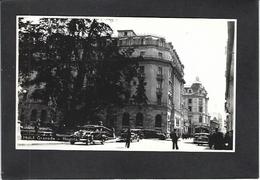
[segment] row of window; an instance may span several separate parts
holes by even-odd
[[[136,126],[143,126],[143,122],[144,118],[142,112],[141,114],[140,112],[136,114],[136,118],[135,123]],[[122,122],[122,126],[129,126],[130,124],[130,114],[126,112],[123,115]],[[161,127],[162,125],[162,116],[159,114],[158,113],[155,117],[155,127]]]
[[[186,93],[192,93],[193,92],[192,89],[185,89]],[[199,94],[202,94],[203,91],[201,90],[199,90]]]
[[[202,105],[203,103],[203,99],[201,98],[199,98],[199,105]],[[193,103],[192,102],[192,98],[189,98],[188,101],[189,104]]]
[[[202,113],[203,111],[203,107],[201,106],[199,106],[199,112]],[[192,112],[192,106],[188,106],[189,113],[190,112]]]
[[[203,123],[203,117],[201,116],[199,116],[199,123]],[[188,120],[191,124],[192,118],[192,116],[188,116]],[[206,121],[205,123],[207,123]]]
[[[158,56],[161,60],[163,57],[163,53],[162,52],[158,52]],[[140,56],[144,57],[143,56],[145,55],[145,51],[140,51]]]

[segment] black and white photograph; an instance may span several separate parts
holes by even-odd
[[[234,153],[236,141],[235,117],[236,81],[236,19],[187,18],[123,17],[63,16],[43,16],[19,15],[15,17],[17,22],[16,55],[16,138],[15,145],[17,150],[112,151],[148,151],[177,153],[182,152],[207,152]]]
[[[240,179],[259,178],[259,1],[215,0],[168,0],[164,1],[148,0],[137,1],[103,0],[43,0],[2,0],[0,4],[1,8],[1,65],[1,121],[1,150],[0,159],[1,179]]]

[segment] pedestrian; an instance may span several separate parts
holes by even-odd
[[[177,141],[178,143],[178,137],[176,133],[176,129],[173,129],[175,130],[171,132],[170,135],[170,136],[172,140],[173,145],[172,148],[174,149],[176,149],[174,148],[179,149],[178,146]]]
[[[217,129],[216,127],[215,132],[213,135],[213,139],[214,149],[219,150],[225,149],[224,148],[224,138],[223,133],[218,131],[218,127]]]
[[[233,138],[231,130],[229,133],[228,131],[225,135],[225,139],[224,137],[225,143],[225,149],[230,150],[232,150],[233,146]]]
[[[34,126],[35,132],[35,134],[34,139],[37,140],[38,138],[38,132],[40,124],[40,119],[37,119],[35,123],[35,128]]]
[[[130,128],[128,128],[126,134],[126,147],[129,148],[130,147],[131,137],[131,132]]]
[[[115,133],[115,128],[112,128],[113,139],[114,138],[116,138]]]

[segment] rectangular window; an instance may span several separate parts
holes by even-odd
[[[203,104],[203,99],[201,98],[199,98],[199,105],[202,106]]]
[[[162,58],[162,53],[160,52],[158,52],[158,55],[161,60]]]
[[[162,67],[158,67],[158,74],[162,74]]]
[[[199,116],[199,122],[202,123],[202,116]]]
[[[162,88],[162,81],[158,81],[157,85],[157,89],[161,90]]]
[[[192,103],[192,99],[188,99],[188,103]]]
[[[179,119],[176,119],[176,126],[179,126]]]
[[[190,113],[191,111],[192,113],[192,106],[189,106],[188,108]]]
[[[203,107],[201,105],[199,108],[199,112],[203,113],[201,112],[203,112]]]
[[[162,96],[159,94],[157,94],[157,104],[160,105],[161,105],[161,100]]]
[[[144,75],[144,66],[139,66],[139,70],[142,75]]]
[[[173,99],[171,95],[168,95],[169,103],[169,105],[172,105],[173,103]]]

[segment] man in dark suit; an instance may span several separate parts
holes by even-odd
[[[213,135],[213,139],[214,149],[219,150],[225,149],[224,148],[224,137],[223,133],[218,131],[218,127],[217,129],[216,127],[215,132]]]
[[[127,129],[126,140],[126,147],[129,148],[130,147],[131,137],[131,132],[130,128]]]
[[[178,137],[176,133],[176,129],[173,129],[175,130],[171,132],[170,136],[172,140],[173,146],[173,147],[171,148],[176,149],[174,148],[179,149],[178,146],[177,141],[178,143]]]

